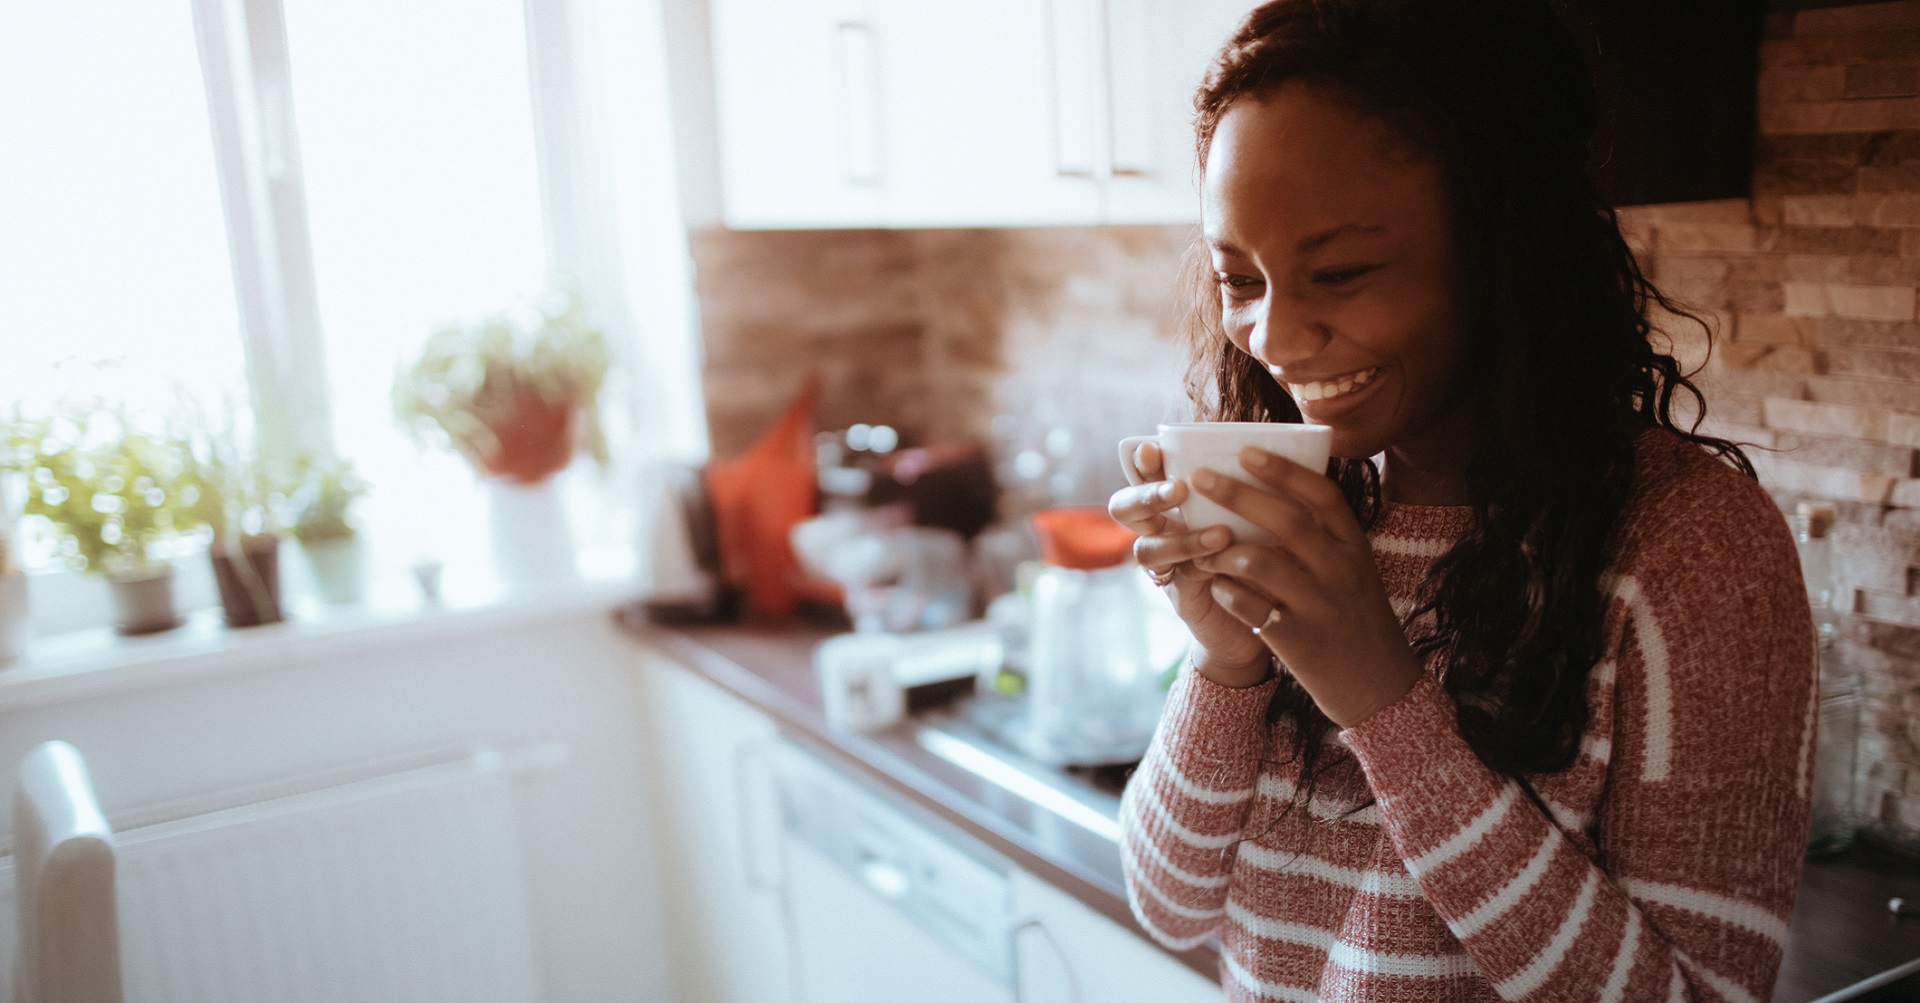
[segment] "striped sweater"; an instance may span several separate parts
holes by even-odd
[[[1606,653],[1589,678],[1590,719],[1576,764],[1564,772],[1527,777],[1531,790],[1484,767],[1457,732],[1452,702],[1434,679],[1438,661],[1402,700],[1333,736],[1312,803],[1286,811],[1296,792],[1287,725],[1266,725],[1263,714],[1278,680],[1240,690],[1219,686],[1187,668],[1176,682],[1159,732],[1124,796],[1122,851],[1135,916],[1156,939],[1179,949],[1219,937],[1223,983],[1231,1000],[1344,1001],[1766,1001],[1770,996],[1798,883],[1807,822],[1816,693],[1815,644],[1793,543],[1777,508],[1757,485],[1666,431],[1640,435],[1636,484],[1607,581]],[[1471,509],[1387,505],[1371,536],[1376,565],[1403,620],[1422,576],[1470,523]]]

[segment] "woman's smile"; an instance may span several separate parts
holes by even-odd
[[[1290,380],[1279,374],[1275,375],[1286,387],[1306,418],[1316,424],[1328,424],[1351,412],[1370,396],[1384,371],[1383,367],[1375,366],[1322,379],[1304,381]]]

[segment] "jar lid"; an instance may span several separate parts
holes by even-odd
[[[1114,521],[1105,508],[1093,506],[1073,506],[1041,510],[1030,517],[1030,523],[1039,541],[1043,560],[1049,565],[1080,570],[1092,570],[1119,565],[1130,558],[1136,535]]]

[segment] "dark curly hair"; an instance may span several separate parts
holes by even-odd
[[[1474,517],[1470,530],[1432,567],[1409,618],[1417,654],[1444,653],[1443,685],[1458,708],[1460,734],[1490,768],[1516,778],[1570,768],[1588,717],[1585,683],[1603,652],[1604,579],[1634,475],[1634,438],[1649,426],[1669,429],[1753,476],[1751,464],[1735,444],[1697,433],[1705,402],[1676,359],[1660,348],[1648,316],[1651,307],[1706,327],[1647,280],[1586,169],[1597,104],[1581,52],[1547,0],[1273,0],[1250,13],[1216,58],[1195,98],[1198,153],[1202,172],[1215,130],[1230,107],[1295,81],[1384,124],[1440,169],[1450,197],[1468,312],[1470,392],[1481,405],[1467,477]],[[1188,268],[1196,287],[1188,390],[1203,417],[1216,420],[1300,422],[1303,417],[1283,386],[1225,336],[1205,250],[1197,246]],[[1331,723],[1290,679],[1275,692],[1268,719],[1291,719],[1305,782],[1298,797],[1310,797]],[[1334,458],[1328,470],[1365,526],[1372,526],[1381,506],[1379,473],[1366,458]],[[1690,398],[1692,421],[1675,417],[1676,394]]]

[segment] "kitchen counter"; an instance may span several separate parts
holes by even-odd
[[[1139,930],[1128,909],[1116,841],[1119,772],[1063,770],[1042,766],[997,743],[964,715],[936,711],[884,732],[863,734],[827,726],[812,668],[811,649],[830,632],[729,626],[674,628],[627,622],[625,627],[723,688],[775,718],[786,733],[951,823],[1015,863],[1129,929]],[[1920,915],[1897,917],[1888,911],[1888,898],[1902,895],[1920,913],[1920,864],[1865,847],[1807,864],[1773,1003],[1807,1003],[1920,956]],[[1218,978],[1218,947],[1210,945],[1175,954],[1183,963],[1209,978]],[[1880,1001],[1920,999],[1900,992],[1910,979],[1862,999]]]

